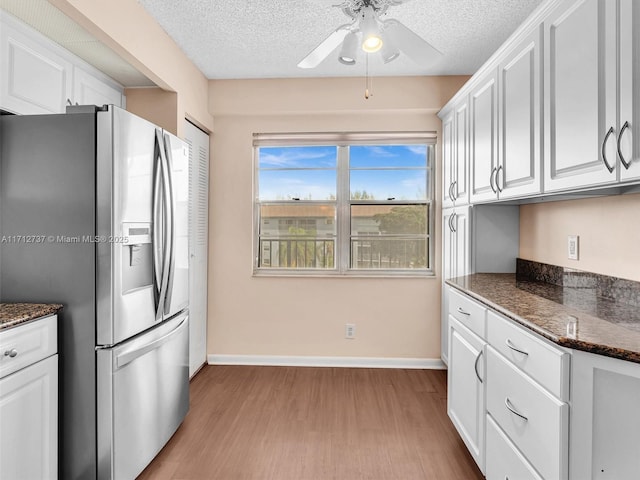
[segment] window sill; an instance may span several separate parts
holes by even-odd
[[[395,271],[375,271],[371,272],[357,271],[351,271],[342,273],[335,271],[315,271],[303,270],[299,271],[283,270],[254,270],[252,276],[258,278],[323,278],[346,279],[368,279],[383,278],[388,279],[395,278],[432,279],[440,278],[432,271],[406,271],[401,272]]]

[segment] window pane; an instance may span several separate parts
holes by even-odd
[[[266,268],[305,268],[330,269],[335,268],[335,258],[336,210],[335,205],[326,204],[322,205],[297,204],[299,205],[261,205],[260,212],[259,266]]]
[[[422,238],[376,238],[355,238],[351,240],[351,268],[358,269],[422,269],[429,268],[428,261],[428,239]]]
[[[335,200],[336,196],[336,170],[261,170],[259,173],[259,197],[260,201],[276,200],[275,201],[298,199],[303,200]]]
[[[428,205],[351,205],[351,236],[376,235],[405,235],[409,234],[424,235],[427,233],[428,223]]]
[[[399,200],[426,200],[430,194],[427,190],[427,170],[408,170],[350,170],[350,194],[352,200],[371,200],[369,199],[382,200],[392,199]]]
[[[427,164],[427,145],[375,145],[373,146],[351,146],[349,150],[351,168],[369,168],[392,167],[421,167],[426,168]]]
[[[272,168],[331,168],[335,169],[337,164],[337,146],[307,146],[305,147],[260,147],[258,167],[261,169]]]

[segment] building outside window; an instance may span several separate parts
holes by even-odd
[[[430,133],[353,134],[256,134],[254,138],[255,160],[255,198],[254,273],[259,274],[280,274],[433,275],[432,243],[433,174],[435,135]]]

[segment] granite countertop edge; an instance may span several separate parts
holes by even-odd
[[[0,331],[18,326],[31,321],[58,313],[59,310],[63,308],[63,305],[59,304],[31,303],[0,303]]]
[[[529,330],[562,347],[578,350],[619,359],[636,363],[640,363],[640,348],[633,350],[615,345],[615,342],[605,341],[601,343],[576,339],[556,334],[533,321],[518,315],[506,307],[495,302],[476,292],[457,283],[455,279],[444,280],[446,284],[471,297]],[[577,313],[573,309],[554,303],[554,309],[559,310],[566,310],[567,316]],[[504,277],[510,274],[473,274],[463,278],[473,277],[475,275],[499,275]],[[552,302],[542,297],[536,297],[541,301]],[[514,286],[510,287],[515,289],[515,274],[512,274]],[[579,311],[581,317],[589,316]],[[536,295],[529,292],[524,292],[530,295]]]

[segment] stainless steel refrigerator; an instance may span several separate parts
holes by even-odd
[[[60,389],[60,479],[133,479],[144,469],[182,423],[189,406],[188,376],[188,148],[181,140],[147,121],[116,107],[70,107],[64,115],[0,116],[0,233],[5,240],[0,246],[0,297],[3,302],[53,302],[65,305],[59,315]]]

